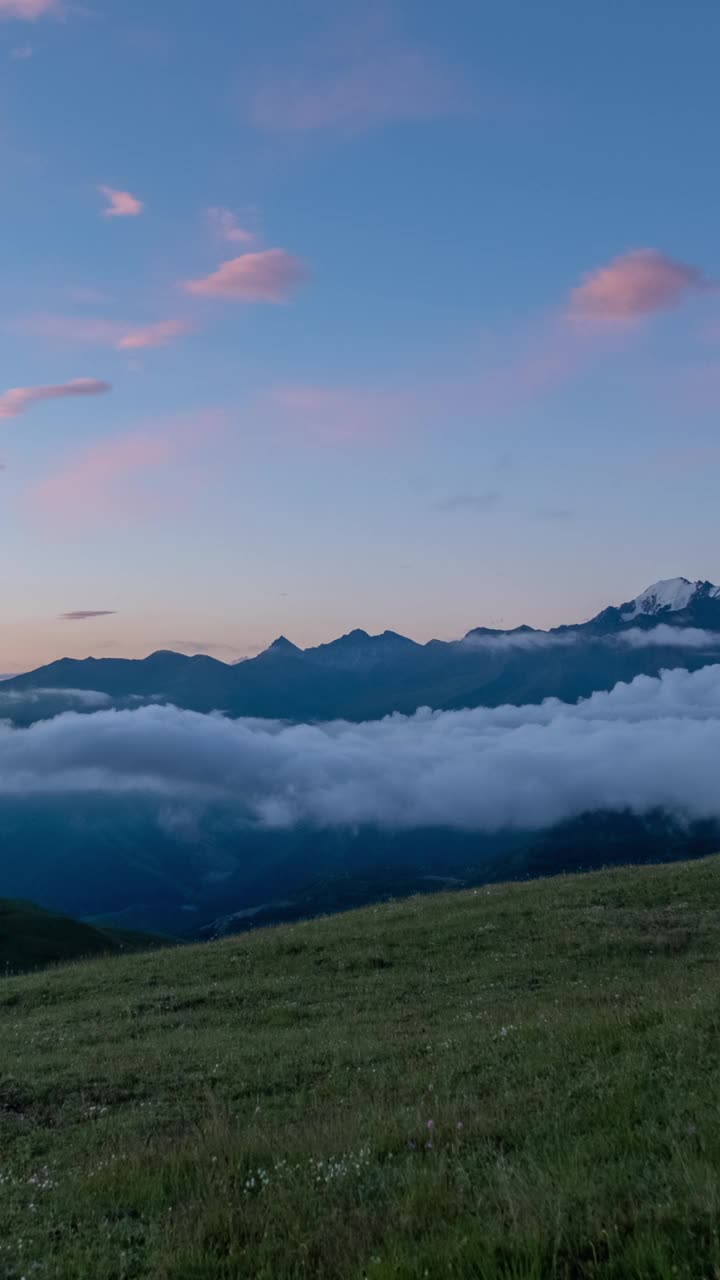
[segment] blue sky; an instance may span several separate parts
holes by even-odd
[[[716,70],[720,12],[711,2],[588,6],[558,1],[333,3],[271,0],[256,8],[222,0],[199,6],[189,0],[0,0],[0,158],[4,175],[0,311],[0,533],[4,542],[0,671],[25,668],[64,654],[139,656],[157,647],[203,648],[229,660],[255,651],[281,632],[306,645],[357,627],[447,638],[477,625],[569,622],[633,595],[655,578],[682,575],[718,579],[717,514],[720,312],[715,137],[720,91]],[[113,611],[72,623],[60,614]]]

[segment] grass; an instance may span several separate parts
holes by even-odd
[[[200,946],[92,961],[0,982],[0,1277],[4,1280],[411,1280],[440,1277],[662,1280],[720,1276],[720,859],[620,870],[419,898]]]

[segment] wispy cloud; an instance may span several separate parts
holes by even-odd
[[[60,14],[62,8],[60,0],[0,0],[0,19],[16,19],[34,21],[42,17]]]
[[[181,320],[170,320],[156,323],[144,328],[129,331],[120,338],[116,345],[121,350],[131,350],[162,347],[168,345],[174,338],[185,335],[192,331],[192,327],[189,322]]]
[[[269,389],[265,397],[265,406],[272,417],[296,439],[321,445],[369,441],[381,437],[391,424],[396,431],[414,414],[417,393],[389,387],[370,388],[349,386],[325,386],[306,384],[289,384]]]
[[[41,313],[26,318],[17,325],[19,331],[54,341],[111,347],[120,350],[132,350],[167,346],[173,339],[190,333],[193,327],[189,321],[178,319],[165,320],[145,326],[133,326],[99,317],[71,316]]]
[[[32,46],[26,45],[14,48],[11,50],[9,56],[11,61],[23,61],[31,59],[33,56],[34,51]]]
[[[88,345],[115,346],[125,331],[125,327],[105,318],[81,316],[72,316],[44,313],[38,313],[19,319],[13,327],[20,333],[53,341]]]
[[[278,248],[255,253],[248,253],[223,263],[217,270],[206,277],[185,282],[183,286],[187,293],[198,296],[246,302],[279,303],[287,301],[291,294],[307,278],[307,269],[301,261],[284,250]]]
[[[435,505],[436,510],[449,512],[456,511],[462,511],[485,512],[498,504],[501,494],[497,491],[475,492],[466,492],[455,493],[439,501]]]
[[[291,433],[292,437],[313,444],[338,444],[374,442],[432,426],[471,416],[478,421],[491,421],[511,414],[551,393],[580,374],[594,355],[594,344],[589,344],[583,335],[547,324],[541,333],[533,335],[525,347],[481,371],[433,376],[407,383],[373,386],[290,384],[267,389],[260,406],[270,421]]]
[[[127,494],[122,486],[137,475],[164,467],[175,455],[175,445],[170,434],[124,436],[97,444],[70,459],[66,466],[38,486],[31,494],[32,504],[47,517],[72,525],[85,523],[117,512],[118,508],[132,511],[137,496]]]
[[[114,610],[79,610],[64,613],[58,616],[60,620],[69,621],[82,621],[109,616],[113,616],[118,612]]]
[[[581,320],[617,323],[632,321],[646,315],[675,308],[691,293],[706,290],[712,286],[702,271],[695,267],[672,259],[654,249],[639,249],[617,257],[608,264],[588,274],[583,282],[571,292],[569,310],[571,317]]]
[[[46,400],[102,394],[111,391],[111,385],[103,381],[87,378],[77,378],[64,384],[45,386],[13,388],[0,395],[0,419],[14,418],[23,413],[34,404]]]
[[[115,189],[108,186],[101,185],[98,189],[106,198],[108,202],[107,206],[103,211],[103,217],[133,217],[138,216],[144,211],[144,204],[129,192]]]
[[[531,652],[548,648],[568,648],[578,643],[578,635],[574,632],[569,633],[538,631],[530,629],[517,628],[517,630],[495,634],[476,631],[468,633],[459,643],[466,649],[509,651],[519,650]]]
[[[207,210],[207,218],[214,233],[218,238],[230,243],[250,243],[256,238],[254,233],[240,225],[235,214],[223,207],[212,207]]]
[[[324,59],[306,70],[283,72],[257,92],[251,103],[250,118],[257,127],[272,131],[306,132],[333,128],[366,129],[386,124],[419,121],[471,111],[471,95],[458,78],[439,64],[431,55],[412,49],[389,49],[363,50],[353,56],[345,51],[328,65]]]
[[[152,423],[142,430],[108,439],[70,456],[62,467],[30,491],[26,500],[33,517],[71,528],[150,516],[167,509],[174,509],[180,499],[178,474],[171,465],[180,462],[195,449],[204,446],[222,430],[223,416],[217,412],[207,411],[196,415]]]

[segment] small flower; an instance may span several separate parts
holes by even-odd
[[[462,1131],[464,1128],[464,1124],[462,1121],[458,1121],[456,1127],[457,1131]]]
[[[434,1127],[434,1121],[430,1118],[427,1122],[427,1126],[428,1130],[432,1130]]]

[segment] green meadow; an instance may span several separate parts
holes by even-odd
[[[410,1280],[439,1277],[675,1280],[720,1277],[720,859],[701,862],[615,870],[405,900],[202,945],[93,959],[0,981],[0,1278],[12,1280]]]

